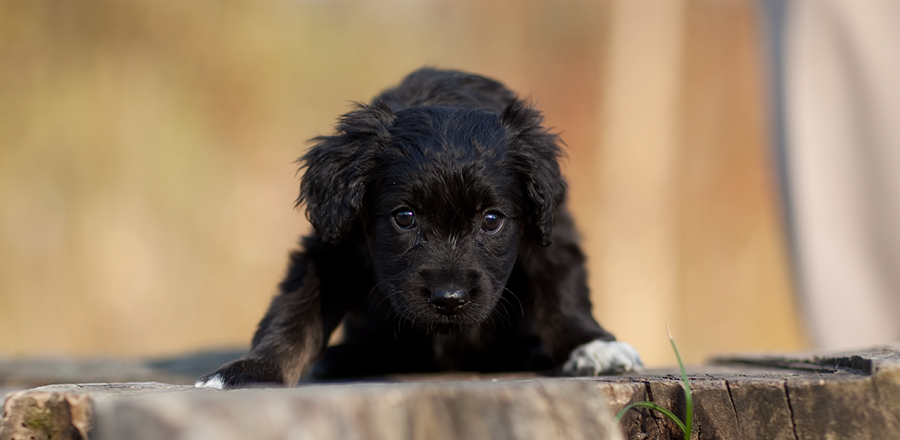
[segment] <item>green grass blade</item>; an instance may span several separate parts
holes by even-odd
[[[681,420],[670,411],[653,402],[643,401],[630,404],[623,408],[615,417],[616,422],[619,422],[627,411],[635,407],[642,407],[661,412],[672,420],[682,432],[685,440],[691,440],[693,423],[693,409],[692,392],[685,368],[673,338],[667,325],[667,330],[668,336],[679,365],[681,377],[684,386],[686,413],[685,422]]]
[[[693,421],[693,411],[692,394],[690,386],[683,363],[671,333],[667,326],[667,331],[670,342],[674,351],[680,368],[681,378],[683,382],[685,391],[685,399],[686,411],[685,424],[683,430],[685,436],[685,440],[690,440],[691,436]]]
[[[618,423],[627,411],[635,407],[643,407],[661,412],[673,421],[684,434],[686,427],[681,420],[670,411],[659,405],[652,402],[643,401],[630,404],[623,408],[615,417],[615,421]]]

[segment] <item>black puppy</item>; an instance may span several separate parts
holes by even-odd
[[[255,383],[295,384],[301,378],[327,378],[444,370],[495,371],[547,370],[573,375],[591,375],[639,369],[642,364],[636,351],[628,344],[618,342],[592,318],[583,257],[572,221],[564,205],[566,187],[559,170],[560,140],[542,126],[542,115],[497,81],[468,73],[425,68],[412,73],[401,84],[341,117],[334,135],[319,137],[301,161],[304,171],[298,204],[305,203],[308,216],[316,231],[302,240],[302,251],[292,253],[288,273],[254,337],[249,354],[198,380],[197,385],[229,389]],[[344,325],[344,344],[325,349],[329,336],[342,321]]]

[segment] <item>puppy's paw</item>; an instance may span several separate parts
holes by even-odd
[[[225,378],[221,374],[213,373],[214,374],[205,375],[199,378],[195,383],[195,387],[200,388],[204,388],[225,389]]]
[[[284,386],[281,376],[277,368],[273,368],[269,363],[258,359],[239,359],[223,366],[214,373],[202,376],[195,383],[195,387],[201,388],[230,389],[258,386]]]
[[[564,374],[575,376],[591,376],[621,373],[631,371],[640,371],[643,367],[639,354],[632,346],[624,342],[612,341],[604,341],[598,339],[582,345],[573,350],[568,360],[562,367]]]

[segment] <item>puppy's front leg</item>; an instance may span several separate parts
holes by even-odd
[[[556,364],[562,363],[561,370],[562,374],[572,376],[589,376],[611,374],[641,370],[643,365],[638,352],[628,343],[617,341],[614,336],[603,329],[592,316],[587,287],[579,285],[577,289],[561,292],[544,292],[539,299],[537,317],[540,335]],[[576,279],[581,278],[582,268],[576,268],[568,275]]]
[[[535,317],[539,334],[555,364],[560,365],[562,374],[579,376],[610,374],[640,370],[643,366],[637,351],[627,343],[616,341],[615,337],[600,326],[591,314],[591,304],[583,255],[573,234],[566,235],[566,231],[571,231],[571,224],[565,224],[568,218],[564,216],[561,221],[567,228],[562,228],[563,232],[554,236],[553,244],[531,255],[536,266],[531,276],[535,305]]]
[[[281,293],[274,298],[253,339],[252,347],[247,355],[223,366],[214,373],[202,377],[196,382],[197,387],[238,388],[253,384],[280,384],[291,386],[307,373],[313,362],[322,352],[329,337],[345,312],[322,292],[322,281],[315,265],[306,255],[298,252],[292,255],[288,276],[281,284]]]

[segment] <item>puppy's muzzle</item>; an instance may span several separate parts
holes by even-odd
[[[470,300],[470,296],[466,290],[462,289],[438,289],[433,291],[430,296],[430,302],[436,309],[438,313],[449,316],[457,314]]]

